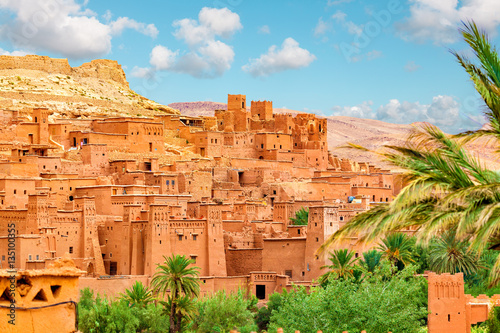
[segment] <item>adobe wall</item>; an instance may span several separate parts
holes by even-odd
[[[130,275],[126,276],[105,276],[100,278],[88,277],[80,277],[79,286],[80,290],[87,288],[94,290],[94,295],[100,294],[102,296],[106,296],[110,298],[118,297],[120,293],[124,293],[126,289],[130,289],[137,280],[146,286],[149,286],[151,278],[147,276],[143,275]]]
[[[263,271],[263,249],[226,249],[226,259],[227,275],[230,276],[248,275],[253,271]]]
[[[263,263],[262,263],[263,271],[274,271],[280,274],[284,275],[286,271],[291,271],[291,280],[303,281],[306,267],[304,268],[306,240],[305,238],[284,238],[280,239],[264,239]]]
[[[0,270],[0,305],[5,306],[0,308],[0,331],[12,333],[53,332],[55,327],[61,333],[76,331],[76,309],[78,297],[78,278],[82,272],[76,269],[71,259],[64,258],[55,262],[49,269],[41,270],[31,270],[12,272],[5,270]],[[42,307],[36,309],[33,307]]]

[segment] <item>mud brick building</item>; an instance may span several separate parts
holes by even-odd
[[[8,223],[14,223],[17,254],[15,267],[19,269],[41,269],[67,254],[87,275],[80,284],[98,289],[108,288],[108,294],[121,291],[137,279],[147,282],[165,255],[182,254],[193,259],[200,268],[203,292],[249,285],[257,296],[264,299],[274,291],[289,286],[290,282],[308,284],[322,274],[320,267],[327,263],[326,257],[317,256],[316,251],[323,241],[355,215],[377,204],[389,202],[399,191],[394,173],[366,164],[338,158],[328,152],[326,120],[310,114],[274,114],[271,101],[252,101],[248,107],[245,95],[228,95],[228,110],[215,110],[215,117],[191,117],[159,114],[153,118],[131,117],[57,118],[49,108],[27,109],[21,112],[0,109],[0,118],[3,129],[0,134],[0,267],[7,266]],[[310,209],[308,226],[292,226],[289,219],[302,207]],[[130,278],[112,283],[117,276]],[[351,245],[359,253],[365,249],[354,247],[354,239]]]

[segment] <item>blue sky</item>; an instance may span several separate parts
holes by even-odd
[[[147,0],[142,1],[0,0],[0,53],[18,55],[30,53],[68,58],[72,67],[97,58],[113,59],[123,65],[132,89],[160,103],[199,101],[225,102],[228,94],[246,93],[248,100],[272,100],[274,107],[282,107],[324,115],[347,115],[399,123],[429,121],[450,132],[476,128],[482,125],[481,110],[483,106],[470,81],[448,50],[468,51],[457,31],[461,20],[473,19],[489,33],[494,43],[499,44],[500,0],[371,0],[326,0],[296,1],[228,0],[192,1]]]

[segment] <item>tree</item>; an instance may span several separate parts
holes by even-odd
[[[452,273],[463,272],[466,276],[475,273],[479,270],[478,256],[472,251],[468,249],[469,245],[467,241],[458,239],[454,230],[450,230],[431,242],[429,254],[429,265],[431,270],[437,273]]]
[[[224,332],[228,332],[234,328],[241,332],[258,331],[254,321],[254,313],[258,310],[256,309],[257,299],[254,297],[247,297],[244,290],[240,289],[236,292],[232,292],[228,293],[224,290],[219,291],[208,297],[203,298],[197,302],[197,306],[199,315],[194,318],[192,326],[193,331],[201,333]]]
[[[382,256],[382,252],[380,252],[374,249],[372,249],[362,254],[363,258],[359,261],[360,265],[366,272],[373,273],[380,263]]]
[[[309,210],[303,207],[295,213],[295,218],[290,218],[291,221],[293,225],[306,225],[308,224],[308,220]]]
[[[182,324],[182,319],[188,316],[187,311],[193,309],[187,302],[185,298],[196,298],[199,294],[199,267],[187,267],[195,263],[194,260],[190,259],[183,255],[173,255],[169,257],[164,256],[164,265],[158,264],[156,271],[151,281],[152,289],[162,295],[170,292],[166,302],[162,303],[170,307],[170,324],[169,333],[179,332]]]
[[[320,268],[323,269],[329,269],[328,272],[320,276],[319,281],[320,285],[324,285],[331,279],[345,279],[354,278],[356,267],[356,262],[359,258],[354,258],[355,254],[354,252],[348,249],[340,249],[330,253],[329,260],[333,263],[330,265],[325,265]]]
[[[387,259],[396,266],[400,263],[405,266],[409,264],[414,262],[413,255],[412,251],[414,246],[414,239],[402,233],[394,233],[388,235],[384,238],[379,246],[379,250],[381,251],[383,257]]]
[[[298,330],[302,333],[314,333],[320,330],[324,332],[359,332],[363,330],[374,333],[399,332],[417,333],[422,331],[427,317],[427,297],[426,282],[423,277],[415,275],[415,267],[411,265],[393,276],[387,275],[375,274],[358,283],[349,280],[332,280],[323,288],[313,288],[310,292],[301,286],[282,295],[280,307],[272,312],[268,332],[275,332],[278,327],[286,327],[288,333]]]
[[[497,248],[500,244],[500,173],[486,168],[480,160],[467,152],[463,145],[467,141],[482,137],[489,137],[497,146],[500,142],[500,61],[497,51],[491,44],[486,34],[479,29],[474,22],[465,22],[461,30],[464,40],[471,47],[474,57],[474,61],[456,52],[452,52],[460,64],[467,72],[487,107],[484,112],[489,122],[488,128],[463,133],[454,137],[447,135],[432,125],[416,127],[403,146],[387,146],[388,151],[380,152],[388,161],[405,170],[404,179],[407,185],[390,204],[378,206],[364,213],[358,215],[328,239],[322,247],[323,251],[333,244],[349,237],[359,236],[360,241],[374,240],[384,235],[401,230],[414,230],[419,239],[426,242],[447,230],[454,229],[458,238],[462,239],[471,238],[470,248],[480,253],[490,247]],[[497,260],[491,272],[490,281],[494,284],[500,280],[500,260]]]
[[[152,296],[152,292],[139,281],[136,281],[132,287],[133,288],[126,289],[125,292],[120,294],[120,298],[126,302],[131,306],[137,305],[138,306],[144,307],[154,301],[154,297]]]

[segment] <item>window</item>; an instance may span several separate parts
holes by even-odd
[[[172,180],[172,186],[176,185],[175,184],[175,180]]]
[[[72,254],[73,252],[73,248],[71,245],[69,248],[69,253]]]
[[[18,191],[14,189],[13,193],[16,194],[17,192]]]
[[[285,275],[286,275],[290,278],[292,278],[292,270],[285,270]]]
[[[112,257],[112,253],[110,251],[109,256],[111,259]]]
[[[36,255],[36,260],[39,260],[39,255]]]
[[[193,235],[193,240],[196,241],[197,239],[197,235]]]
[[[178,240],[181,241],[182,241],[182,237],[183,239],[182,235],[178,235]]]
[[[169,186],[170,185],[170,181],[168,180],[166,180],[166,185]]]
[[[28,260],[31,261],[32,260],[32,256],[31,253],[28,257]]]
[[[191,255],[190,257],[194,262],[195,264],[196,262],[196,257],[198,256],[195,256]]]

